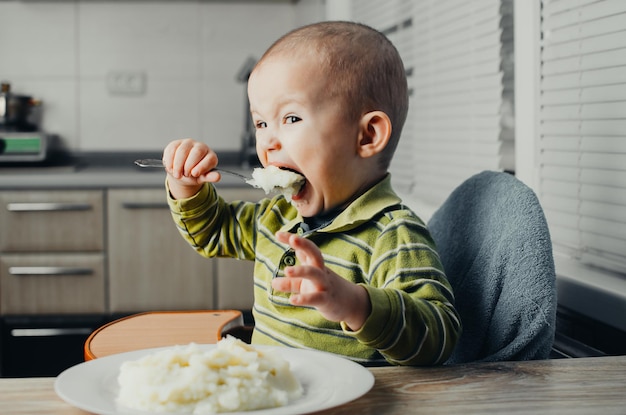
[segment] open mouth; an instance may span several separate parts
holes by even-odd
[[[298,184],[293,186],[293,192],[291,196],[291,199],[296,201],[301,198],[304,192],[306,186],[308,182],[305,176],[300,172],[294,169],[287,167],[278,167],[282,170],[290,172],[302,177],[302,180]]]
[[[295,170],[287,167],[279,167],[274,165],[270,165],[264,168],[255,168],[252,174],[252,179],[245,181],[249,184],[255,187],[261,188],[268,194],[273,191],[281,193],[291,202],[294,196],[301,197],[306,186],[306,180],[304,176]]]

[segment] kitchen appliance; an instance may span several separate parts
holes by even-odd
[[[30,96],[11,93],[11,85],[7,82],[1,82],[0,87],[0,164],[9,163],[36,162],[43,161],[46,157],[48,146],[48,136],[39,130],[38,126],[41,116],[41,110],[35,111],[33,109],[41,107],[41,101]]]
[[[83,345],[90,333],[108,321],[102,316],[51,316],[6,316],[0,319],[0,377],[29,377],[56,376],[61,372],[69,367],[84,361]]]
[[[0,130],[0,162],[32,162],[41,161],[46,158],[48,143],[48,138],[46,134],[39,132],[5,132]]]
[[[38,120],[36,119],[40,114],[34,113],[33,109],[41,106],[41,101],[32,97],[33,96],[15,94],[11,92],[11,84],[3,81],[0,85],[0,131],[21,132],[30,132],[37,131],[38,127]]]

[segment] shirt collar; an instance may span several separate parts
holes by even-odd
[[[388,207],[401,203],[401,200],[394,191],[391,186],[391,177],[389,173],[384,178],[355,200],[334,219],[331,223],[319,231],[328,232],[342,232],[353,228],[369,220],[378,213]],[[299,214],[294,219],[284,225],[280,231],[291,231],[303,221],[303,217]]]

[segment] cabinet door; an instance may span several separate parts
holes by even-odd
[[[154,310],[195,309],[209,309],[214,307],[214,260],[202,257],[189,246],[179,233],[172,219],[166,202],[164,189],[114,189],[108,191],[108,214],[109,298],[111,312],[130,312]]]
[[[103,250],[103,191],[0,191],[0,252],[6,252],[99,252]]]
[[[216,308],[221,309],[247,310],[251,310],[253,305],[253,274],[254,262],[227,258],[219,258],[217,261],[217,283]]]
[[[105,312],[104,258],[102,254],[6,254],[0,255],[0,302],[2,314],[97,314]]]

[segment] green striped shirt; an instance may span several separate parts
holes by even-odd
[[[356,361],[369,364],[431,365],[443,363],[451,353],[460,335],[460,320],[454,307],[454,298],[432,239],[424,224],[410,209],[403,205],[392,189],[389,175],[343,210],[331,223],[308,232],[297,210],[280,195],[257,203],[237,201],[228,203],[218,196],[213,186],[207,184],[192,198],[181,200],[168,199],[174,220],[185,239],[201,254],[208,257],[231,257],[255,261],[254,276],[254,308],[255,327],[252,340],[254,344],[266,344],[318,349],[346,356]],[[370,315],[360,330],[352,332],[343,324],[326,320],[313,308],[290,305],[288,293],[274,291],[271,286],[272,279],[283,275],[284,268],[298,262],[291,247],[278,242],[274,236],[277,231],[297,232],[315,243],[321,250],[326,266],[343,278],[366,287],[373,307]]]

